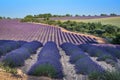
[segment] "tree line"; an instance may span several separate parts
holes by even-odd
[[[56,14],[54,15],[50,13],[46,13],[44,14],[32,15],[28,15],[23,18],[29,19],[27,18],[43,18],[47,19],[48,17],[48,19],[52,17],[77,17],[84,16],[82,17],[89,16],[119,16],[119,15],[114,13],[108,14],[103,14],[103,13],[99,15],[89,15],[91,14],[87,15],[83,15],[85,14],[81,15],[78,14],[74,15],[71,14],[59,15]],[[4,17],[0,16],[0,19],[13,19],[10,17]]]
[[[13,19],[9,17],[4,17],[0,16],[0,19]]]
[[[61,15],[55,15],[48,13],[44,14],[40,14],[36,15],[29,15],[25,16],[28,17],[41,18],[45,18],[58,17],[75,17],[84,16],[82,17],[89,16],[120,16],[117,14],[113,13],[109,14],[105,14],[95,15],[89,15],[91,14],[87,15],[83,15],[85,14],[81,15],[78,14],[74,15],[69,14]]]

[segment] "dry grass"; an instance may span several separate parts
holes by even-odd
[[[41,77],[29,76],[20,72],[20,74],[13,75],[13,74],[2,71],[0,71],[0,80],[53,80],[47,77]]]

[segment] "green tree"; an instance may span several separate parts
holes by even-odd
[[[116,34],[114,40],[113,38],[112,43],[116,44],[120,44],[120,33]]]
[[[100,14],[100,16],[107,16],[107,14]]]
[[[81,15],[76,14],[75,17],[79,17]]]
[[[117,16],[117,14],[113,13],[111,13],[110,16]]]
[[[9,17],[7,17],[7,19],[12,19]]]
[[[117,27],[110,25],[105,25],[103,26],[105,30],[105,32],[106,32],[110,34],[113,34],[117,32]]]
[[[2,19],[1,15],[0,18],[1,19]]]
[[[87,15],[90,17],[92,15]]]
[[[33,16],[32,15],[28,15],[24,17],[25,18],[20,21],[24,22],[34,22],[35,20]]]
[[[33,16],[32,15],[28,15],[23,18],[33,18]]]
[[[84,17],[87,15],[82,15]]]
[[[69,17],[73,15],[67,14],[64,16]]]

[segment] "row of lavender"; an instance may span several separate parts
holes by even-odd
[[[93,72],[100,72],[101,73],[105,71],[102,67],[90,59],[90,57],[86,54],[84,54],[86,53],[82,51],[78,46],[71,43],[63,43],[61,46],[61,48],[65,51],[66,55],[70,56],[70,63],[75,65],[75,67],[76,73],[81,74],[89,74]]]
[[[36,41],[31,41],[33,42],[25,42],[22,46],[11,51],[7,53],[3,59],[4,64],[10,66],[10,67],[14,67],[23,66],[25,61],[25,60],[29,58],[31,54],[36,53],[36,50],[40,47],[42,47],[42,44],[41,43]],[[6,49],[7,49],[7,47],[3,47]],[[13,46],[14,42],[13,44],[10,46]],[[10,43],[5,43],[8,44]]]
[[[47,25],[38,24],[26,23],[21,23],[17,21],[13,20],[1,20],[0,23],[0,39],[9,40],[18,40],[31,41],[36,40],[42,42],[44,44],[49,41],[53,41],[54,42],[58,45],[59,45],[65,42],[70,42],[74,44],[92,43],[95,43],[96,41],[95,39],[88,36],[81,35],[65,32],[63,32],[59,27],[55,27]]]
[[[27,74],[31,75],[40,76],[48,76],[54,78],[63,78],[63,72],[62,66],[60,62],[61,55],[60,57],[59,51],[57,47],[56,43],[52,42],[47,42],[39,53],[38,56],[37,62],[32,66],[31,65],[31,69],[28,72]],[[36,41],[28,42],[22,41],[18,41],[4,40],[0,40],[0,45],[5,47],[4,48],[6,51],[7,51],[4,55],[3,59],[2,60],[3,64],[6,66],[12,67],[13,68],[17,67],[24,66],[25,60],[31,57],[30,56],[30,55],[36,53],[37,49],[43,46],[40,42]],[[19,42],[20,46],[15,48],[14,49],[14,45],[18,45]],[[12,48],[12,49],[8,51],[9,48],[8,47]],[[1,48],[0,49],[1,51],[3,48]],[[5,45],[7,45],[7,46],[3,46]],[[12,46],[9,46],[10,45]]]
[[[6,53],[7,53],[22,46],[22,45],[27,42],[23,41],[19,41],[5,40],[0,40],[0,58],[2,55],[6,55]]]
[[[116,62],[117,64],[117,59],[120,59],[120,46],[116,45],[104,44],[83,44],[79,45],[79,47],[89,54],[91,57],[97,57],[97,61],[105,61],[105,62],[114,66],[115,64]]]
[[[54,78],[63,78],[62,66],[60,62],[61,55],[60,57],[59,51],[56,44],[53,42],[47,42],[39,53],[38,56],[37,62],[34,64],[28,72],[29,75],[44,76],[48,76]]]
[[[102,67],[90,59],[89,55],[93,57],[97,57],[97,60],[100,61],[104,61],[113,65],[117,62],[117,58],[120,59],[120,47],[119,45],[115,45],[99,44],[82,44],[78,46],[71,43],[63,43],[60,47],[65,51],[66,55],[70,56],[70,62],[71,64],[75,64],[75,67],[76,73],[81,74],[89,74],[92,72],[99,72],[101,73],[105,71]],[[43,76],[47,76],[55,78],[61,78],[63,77],[62,66],[60,62],[61,55],[60,57],[59,51],[56,44],[53,42],[47,42],[39,53],[38,56],[37,62],[32,66],[28,72],[29,75]],[[2,40],[0,40],[0,47],[1,45],[0,50],[4,49],[7,51],[4,53],[5,57],[4,56],[3,61],[5,65],[9,65],[10,67],[14,67],[23,66],[25,61],[25,60],[29,58],[31,54],[36,53],[37,49],[40,47],[42,47],[42,45],[40,42],[34,41],[30,42],[20,41]],[[20,45],[18,46],[16,48],[16,45]],[[1,48],[2,47],[3,45],[3,48]],[[5,46],[6,45],[8,46]]]

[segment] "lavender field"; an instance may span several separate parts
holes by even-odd
[[[120,80],[120,0],[63,0],[0,0],[0,80]]]
[[[21,70],[22,72],[28,76],[27,79],[24,79],[24,77],[21,78],[24,80],[35,80],[39,80],[38,77],[43,76],[50,77],[48,78],[59,80],[88,80],[88,75],[89,75],[94,72],[97,72],[101,74],[105,73],[107,70],[112,71],[120,70],[120,45],[106,44],[100,44],[97,40],[96,38],[85,35],[82,35],[63,31],[61,28],[53,26],[40,24],[30,23],[22,23],[18,21],[20,20],[0,20],[0,63],[4,63],[4,66],[8,66],[11,68],[17,68]],[[33,79],[29,77],[32,75],[33,76],[37,76],[37,77]],[[118,79],[117,79],[115,80],[120,80]]]
[[[47,25],[38,24],[26,23],[22,23],[17,20],[0,20],[0,40],[18,40],[31,41],[35,40],[39,41],[44,44],[48,41],[52,41],[54,42],[58,45],[59,45],[65,42],[70,42],[74,44],[92,43],[96,43],[97,42],[96,39],[88,36],[79,35],[71,33],[65,32],[64,32],[58,27],[51,26]]]

